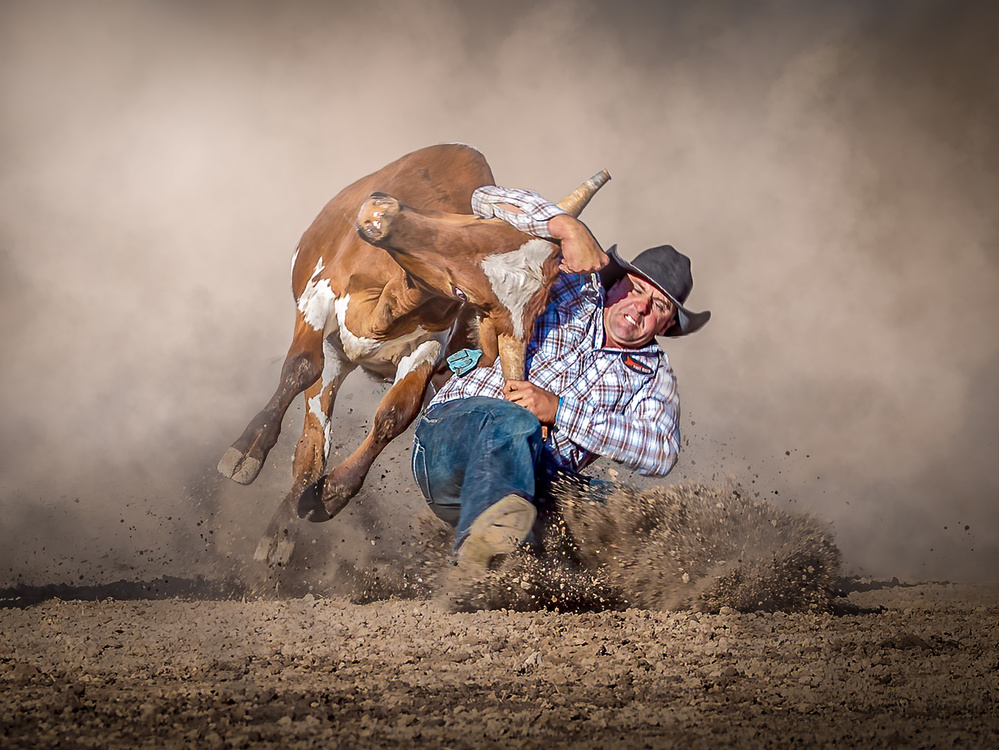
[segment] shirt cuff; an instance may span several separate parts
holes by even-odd
[[[482,186],[473,193],[471,201],[473,213],[483,219],[498,218],[510,224],[519,230],[536,237],[550,240],[555,239],[548,229],[548,221],[555,216],[566,213],[563,209],[552,203],[533,191],[495,186]],[[524,213],[512,211],[498,204],[506,204],[514,206]]]

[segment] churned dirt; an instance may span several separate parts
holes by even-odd
[[[693,484],[643,490],[623,485],[598,492],[563,489],[558,498],[562,512],[535,541],[545,556],[524,550],[474,581],[449,560],[450,535],[427,521],[418,553],[401,556],[392,576],[357,576],[353,593],[305,593],[278,587],[240,580],[159,580],[86,587],[21,587],[0,592],[1,743],[5,747],[588,747],[996,747],[999,741],[999,586],[888,582],[842,577],[838,550],[826,525],[747,498],[737,487],[716,488]]]

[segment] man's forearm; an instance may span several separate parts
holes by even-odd
[[[558,240],[561,245],[563,259],[560,268],[564,273],[593,273],[601,269],[608,263],[609,259],[584,223],[567,214],[559,214],[548,221],[548,230],[554,239]]]
[[[556,241],[561,244],[562,258],[560,269],[566,273],[592,273],[604,267],[609,259],[585,224],[533,191],[495,186],[485,186],[477,189],[472,196],[472,211],[481,218],[498,218],[533,236]]]

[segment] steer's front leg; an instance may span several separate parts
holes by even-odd
[[[269,452],[277,442],[283,417],[294,398],[318,379],[323,366],[322,334],[304,321],[302,314],[297,313],[295,335],[283,366],[278,387],[268,403],[248,425],[241,436],[230,447],[219,462],[217,468],[222,475],[246,486],[255,480],[263,466]]]
[[[297,444],[293,466],[294,479],[292,486],[275,511],[254,553],[254,559],[271,567],[286,566],[290,561],[297,542],[297,530],[300,523],[298,509],[304,505],[311,505],[318,501],[318,485],[322,477],[329,448],[328,425],[337,390],[342,378],[338,378],[328,384],[318,381],[306,391],[306,411],[302,435]]]

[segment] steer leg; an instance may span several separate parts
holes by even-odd
[[[328,342],[324,345],[325,363],[322,379],[309,387],[305,393],[306,406],[303,430],[295,451],[292,486],[278,507],[256,549],[253,559],[273,566],[288,564],[295,546],[301,508],[322,507],[320,501],[322,481],[331,446],[331,417],[338,390],[344,379],[354,369]]]
[[[429,382],[442,351],[440,341],[428,341],[420,345],[415,352],[400,363],[396,381],[382,399],[375,413],[371,430],[359,447],[345,460],[330,471],[323,482],[322,509],[316,509],[308,515],[309,520],[315,522],[326,521],[338,514],[358,492],[372,464],[385,447],[411,424],[419,412]]]
[[[279,385],[268,403],[247,426],[243,433],[224,454],[217,467],[222,475],[244,485],[252,483],[259,473],[269,452],[277,442],[283,417],[294,398],[318,379],[323,361],[322,345],[323,333],[309,325],[299,312],[297,316],[294,336],[282,369]]]

